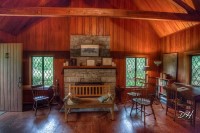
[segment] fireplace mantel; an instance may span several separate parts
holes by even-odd
[[[63,69],[116,69],[116,67],[112,66],[64,66]]]

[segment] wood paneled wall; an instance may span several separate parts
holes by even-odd
[[[160,47],[158,46],[159,38],[158,37],[147,21],[132,20],[122,19],[112,19],[104,17],[71,17],[69,18],[52,18],[44,19],[33,26],[28,30],[24,32],[16,37],[16,42],[23,42],[24,58],[24,64],[23,75],[26,80],[23,84],[30,84],[30,71],[28,67],[30,63],[29,59],[30,55],[38,54],[45,54],[56,55],[55,62],[55,79],[58,79],[62,89],[63,87],[63,83],[62,66],[64,61],[69,58],[69,51],[70,35],[77,35],[75,34],[84,35],[110,35],[111,37],[110,47],[112,56],[117,65],[117,84],[124,86],[125,79],[125,67],[124,60],[125,56],[135,55],[144,56],[142,55],[148,56],[150,60],[149,63],[152,64],[153,60],[158,56]],[[60,93],[64,94],[63,89]]]
[[[132,55],[142,56],[144,55],[149,57],[149,61],[150,65],[153,65],[153,60],[158,57],[160,47],[158,46],[159,39],[154,31],[147,21],[136,20],[118,19],[114,19],[103,17],[71,17],[67,18],[51,18],[43,19],[39,22],[26,31],[16,37],[14,41],[23,43],[23,48],[24,54],[23,63],[24,69],[23,67],[24,84],[31,84],[30,73],[30,67],[28,67],[30,64],[30,56],[35,54],[46,55],[55,55],[55,70],[54,74],[55,78],[59,80],[60,87],[63,88],[63,80],[62,67],[65,60],[69,58],[69,51],[70,35],[110,35],[111,37],[110,47],[112,56],[117,65],[117,84],[123,86],[125,81],[125,70],[124,57]],[[61,94],[64,94],[63,89],[61,89]]]
[[[200,55],[200,25],[194,27],[180,32],[166,37],[161,39],[162,51],[164,53],[168,53],[177,52],[178,54],[178,81],[181,82],[186,83],[190,83],[190,55],[196,54],[199,53]],[[198,120],[200,117],[200,104],[198,104],[197,107],[197,114]]]
[[[161,39],[162,51],[164,53],[168,53],[177,52],[178,54],[178,81],[188,83],[190,82],[190,75],[189,70],[190,72],[189,63],[189,59],[190,55],[198,53],[200,53],[200,27],[199,25],[194,27],[177,33],[166,37]]]
[[[35,54],[46,55],[55,55],[54,76],[56,80],[58,78],[61,89],[61,94],[64,94],[63,89],[63,76],[62,69],[64,61],[69,58],[69,49],[70,35],[76,34],[81,35],[110,35],[111,39],[110,45],[111,51],[112,56],[117,65],[117,84],[124,86],[125,79],[125,67],[124,60],[125,56],[135,55],[140,56],[144,55],[150,57],[149,63],[152,64],[153,59],[158,57],[159,47],[158,43],[159,39],[156,33],[152,28],[147,21],[136,20],[118,19],[103,17],[62,17],[58,18],[38,18],[38,21],[29,28],[17,36],[12,38],[7,36],[4,41],[18,42],[23,43],[23,74],[24,84],[31,84],[30,67],[30,56]],[[68,2],[67,5],[69,7],[75,7],[98,8],[109,8],[137,10],[137,8],[134,4],[132,0],[93,0],[95,1],[87,0],[74,0]]]

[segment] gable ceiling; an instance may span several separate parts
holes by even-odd
[[[187,13],[189,14],[196,13],[196,10],[199,8],[194,5],[200,5],[200,1],[198,0],[134,0],[134,2],[140,10],[149,11],[162,12],[181,13]],[[166,21],[150,21],[150,23],[159,36],[162,37],[166,36],[185,29],[196,25],[200,23],[198,22],[194,22],[176,21],[170,21],[164,20]]]
[[[196,20],[195,18],[187,21],[182,21],[181,18],[178,13],[181,13],[181,15],[187,15],[195,16],[199,17],[200,1],[198,0],[125,0],[127,1],[121,0],[19,0],[4,0],[0,0],[0,21],[1,23],[0,28],[0,32],[4,32],[6,34],[17,35],[39,21],[46,18],[42,16],[33,17],[32,15],[27,16],[23,16],[20,11],[18,16],[12,16],[12,13],[16,11],[15,9],[20,9],[24,7],[29,7],[30,9],[34,7],[56,7],[85,8],[83,7],[90,8],[102,8],[117,9],[129,10],[123,14],[125,14],[124,18],[131,19],[144,19],[144,21],[148,21],[153,28],[160,37],[163,37],[177,32],[196,25],[200,23],[200,19]],[[11,15],[4,15],[5,13],[4,9],[10,9]],[[175,16],[175,18],[179,17],[180,19],[173,20]],[[142,14],[137,11],[144,11]],[[109,13],[109,17],[113,17],[111,15]],[[121,10],[120,13],[124,13]],[[29,10],[24,10],[25,12]],[[146,16],[145,11],[147,14]]]

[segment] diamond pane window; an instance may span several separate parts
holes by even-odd
[[[140,83],[139,80],[134,79],[137,78],[145,79],[145,71],[142,69],[145,67],[146,63],[146,58],[126,58],[126,85],[127,87],[134,86],[140,86],[144,85]]]
[[[32,85],[44,84],[45,85],[49,86],[53,84],[53,57],[32,57]]]
[[[200,55],[194,55],[196,56],[192,56],[191,67],[191,84],[194,85],[200,86]]]

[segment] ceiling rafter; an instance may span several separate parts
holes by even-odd
[[[199,11],[200,11],[200,1],[198,0],[192,0],[192,1],[194,5],[196,10]]]
[[[186,3],[181,0],[173,0],[173,2],[177,4],[181,7],[186,10],[186,12],[190,14],[190,13],[194,13],[198,11],[195,10]]]
[[[175,13],[165,12],[145,11],[137,11],[118,9],[112,9],[92,8],[72,8],[54,7],[27,7],[22,8],[0,8],[0,16],[15,16],[34,17],[59,17],[78,16],[87,16],[108,17],[121,18],[134,19],[153,20],[164,20],[164,21],[168,20],[172,20],[191,21],[195,21],[200,22],[200,15],[195,13],[188,14],[184,13]]]

